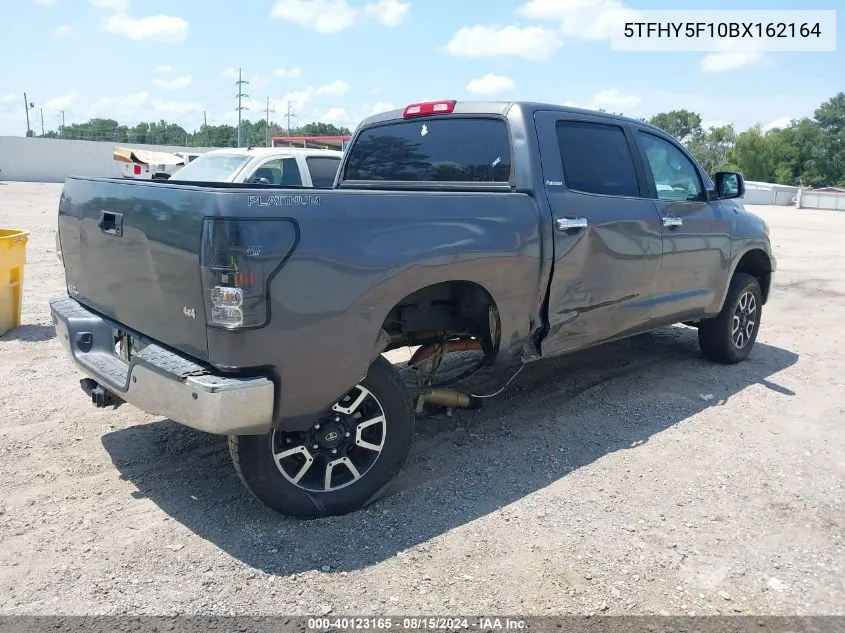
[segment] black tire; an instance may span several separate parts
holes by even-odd
[[[698,330],[699,345],[704,357],[715,362],[725,364],[737,364],[748,357],[756,341],[762,315],[762,294],[758,279],[746,273],[736,273],[732,279],[721,312],[715,317],[701,321]],[[740,327],[743,331],[741,338],[738,342],[734,330],[736,323],[734,318],[740,311],[740,302],[753,296],[754,306],[753,325],[751,325],[752,317],[746,314],[744,320],[740,317]]]
[[[381,450],[359,478],[330,491],[321,491],[304,488],[310,467],[314,466],[313,480],[319,482],[321,464],[351,454],[352,458],[366,456],[366,449],[357,448],[353,439],[346,442],[352,444],[339,446],[337,455],[327,455],[325,446],[306,455],[311,459],[301,486],[290,479],[289,465],[276,460],[281,442],[288,442],[285,446],[291,446],[290,438],[298,435],[273,431],[265,435],[229,436],[230,454],[237,473],[245,486],[258,500],[275,511],[296,518],[307,519],[346,514],[366,506],[400,470],[406,459],[413,439],[415,427],[415,412],[409,393],[399,374],[389,361],[380,356],[372,364],[365,379],[349,394],[362,394],[361,386],[375,398],[365,400],[361,407],[379,407],[383,413],[384,423],[378,424],[384,435],[380,436]],[[321,434],[331,425],[339,430],[346,428],[351,433],[355,423],[352,415],[337,423],[334,411],[329,410],[324,418],[314,421],[321,423],[320,430],[307,432]],[[305,433],[302,446],[308,448],[316,445],[309,443],[314,436]],[[349,477],[354,477],[351,469],[342,468],[341,475],[348,470]],[[333,467],[329,469],[331,481],[334,472]],[[324,464],[322,471],[324,476],[327,469]],[[296,459],[297,455],[291,455],[288,459]],[[281,473],[284,467],[288,475]]]

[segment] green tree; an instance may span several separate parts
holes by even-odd
[[[679,109],[664,113],[659,113],[648,119],[649,123],[664,130],[673,136],[681,142],[686,144],[692,140],[694,136],[701,132],[701,119],[700,115],[691,111],[683,109]]]
[[[817,166],[819,173],[826,184],[845,184],[845,92],[840,92],[835,96],[821,104],[815,111],[814,116],[822,132],[818,149]]]
[[[705,130],[699,130],[693,137],[689,143],[690,151],[706,171],[711,174],[717,171],[728,169],[731,165],[728,160],[728,155],[736,140],[736,134],[733,125],[711,127]]]
[[[729,162],[744,174],[745,178],[752,181],[771,182],[775,181],[776,166],[773,151],[775,136],[771,133],[765,134],[759,124],[739,134],[733,146],[728,153]]]

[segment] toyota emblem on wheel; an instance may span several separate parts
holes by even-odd
[[[332,442],[338,439],[339,435],[336,431],[331,431],[325,435],[325,441],[330,442]]]

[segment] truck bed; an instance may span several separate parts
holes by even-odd
[[[70,297],[87,307],[167,348],[178,350],[221,371],[263,367],[279,383],[283,375],[286,384],[279,390],[278,407],[287,417],[312,413],[360,379],[379,350],[375,347],[388,312],[406,296],[429,285],[456,279],[477,283],[490,292],[500,312],[504,356],[518,354],[530,327],[524,315],[536,314],[541,278],[540,212],[530,195],[514,192],[468,191],[429,191],[424,196],[415,191],[282,189],[255,186],[186,185],[167,181],[154,183],[88,178],[68,178],[59,208],[59,232]],[[232,330],[208,324],[201,269],[204,235],[209,236],[208,222],[222,220],[271,220],[273,231],[258,231],[254,237],[280,261],[267,282],[267,322],[257,326]]]

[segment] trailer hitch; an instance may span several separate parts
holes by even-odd
[[[96,407],[100,408],[115,404],[115,400],[114,395],[92,379],[88,378],[80,379],[81,388],[91,398],[92,402]]]

